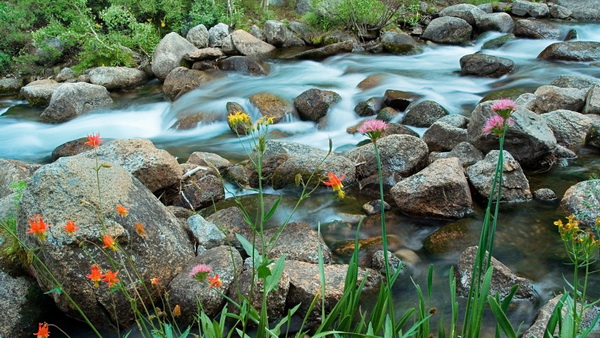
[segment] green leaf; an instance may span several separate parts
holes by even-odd
[[[517,338],[517,335],[515,331],[507,317],[505,312],[495,298],[491,296],[488,296],[488,302],[495,318],[501,330],[506,334],[508,338]]]
[[[257,269],[257,274],[258,278],[262,279],[266,279],[267,277],[271,276],[271,270],[264,264],[268,262],[263,262]]]
[[[285,256],[281,256],[275,264],[272,270],[269,270],[270,274],[269,276],[265,278],[265,290],[267,293],[277,288],[280,280],[283,273],[285,262]]]
[[[56,287],[48,291],[44,292],[44,294],[50,294],[54,292],[55,292],[59,295],[62,294],[62,291],[60,287]]]
[[[238,240],[241,244],[243,248],[248,256],[252,257],[254,265],[258,266],[262,260],[262,256],[260,254],[248,240],[242,235],[238,233],[234,234]]]
[[[265,216],[264,215],[263,222],[265,222],[271,218],[277,209],[282,199],[282,196],[279,196],[273,205]]]

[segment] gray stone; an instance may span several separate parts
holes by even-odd
[[[206,220],[200,215],[197,214],[192,216],[187,219],[187,223],[194,239],[196,243],[206,249],[210,249],[225,244],[225,236],[221,230],[219,230],[215,224]]]
[[[548,3],[549,9],[549,13],[552,18],[560,19],[563,20],[567,19],[572,16],[572,11],[569,9],[563,6],[553,3]]]
[[[293,56],[293,58],[300,59],[320,60],[336,55],[348,53],[352,52],[354,43],[351,41],[345,41],[337,43],[331,44],[326,46],[310,50],[305,51]]]
[[[311,34],[311,30],[309,26],[303,23],[296,21],[292,21],[290,22],[289,23],[289,28],[293,33],[304,41],[304,42],[309,43],[310,41]]]
[[[288,39],[288,32],[287,28],[284,23],[274,20],[267,20],[264,25],[264,32],[266,40],[268,43],[276,47],[280,47],[284,45]]]
[[[172,70],[180,66],[183,58],[186,54],[194,51],[198,48],[175,32],[171,32],[163,37],[157,46],[153,54],[152,61],[152,71],[159,80],[163,81]]]
[[[180,182],[170,187],[163,195],[164,200],[166,204],[172,204],[176,206],[188,208],[192,210],[196,210],[208,207],[219,201],[223,200],[225,196],[224,187],[224,182],[212,168],[199,167],[206,170],[198,170],[199,168],[196,164],[185,163],[180,166],[187,175]]]
[[[562,75],[558,77],[550,83],[550,85],[563,88],[589,89],[595,85],[600,87],[600,80],[593,77],[578,74],[574,75]]]
[[[308,13],[312,11],[313,9],[311,0],[297,0],[294,8],[296,12],[300,15],[303,15]]]
[[[483,159],[484,157],[482,152],[469,142],[459,142],[451,151],[438,153],[432,152],[430,155],[430,162],[433,162],[438,159],[442,158],[446,158],[457,157],[463,167],[467,167]]]
[[[114,103],[110,95],[105,87],[87,83],[77,82],[79,83],[65,83],[60,85],[53,93],[49,105],[40,116],[40,121],[51,123],[59,123],[67,121],[92,110],[109,107]]]
[[[28,101],[31,106],[41,106],[39,107],[47,106],[50,102],[52,95],[56,89],[63,85],[53,80],[46,79],[34,81],[28,84],[20,89],[19,96],[23,98]]]
[[[262,41],[264,41],[266,40],[263,30],[259,27],[255,25],[253,25],[250,27],[248,32],[253,36]]]
[[[600,21],[600,7],[598,7],[597,0],[556,0],[555,3],[568,9],[572,12],[571,16],[576,20],[587,21]]]
[[[319,260],[319,246],[321,250],[324,263],[329,264],[331,260],[331,252],[321,236],[314,228],[307,223],[301,222],[293,222],[286,225],[282,232],[280,228],[268,229],[265,233],[265,238],[274,238],[269,251],[269,257],[275,261],[282,256],[285,256],[286,260],[293,260],[311,263],[318,264]]]
[[[222,23],[218,23],[218,24],[210,28],[208,32],[209,34],[209,47],[222,47],[223,45],[223,41],[228,35],[229,37],[229,26],[226,24]]]
[[[275,50],[275,46],[272,45],[261,40],[242,30],[236,30],[231,34],[231,38],[234,46],[242,55],[249,56],[263,56],[268,54]]]
[[[204,152],[193,152],[188,158],[187,163],[206,167],[215,169],[221,172],[226,171],[232,164],[230,161],[224,158],[219,155],[214,153]]]
[[[507,34],[500,37],[486,41],[482,46],[482,49],[496,49],[500,48],[506,44],[507,43],[515,39],[515,36],[512,34]]]
[[[189,30],[186,36],[186,39],[193,44],[196,48],[204,48],[208,47],[209,43],[209,34],[207,28],[202,24],[198,24],[200,25],[195,26]]]
[[[233,56],[218,61],[218,66],[221,70],[238,72],[243,74],[254,75],[267,75],[269,72],[269,68],[267,64],[252,57],[244,56]]]
[[[598,179],[589,180],[580,182],[568,188],[561,200],[561,206],[567,214],[575,214],[581,225],[589,227],[595,226],[596,222],[596,218],[600,217],[600,211],[596,206],[600,205],[600,180]]]
[[[389,107],[393,108],[400,111],[404,111],[410,104],[418,100],[421,96],[417,94],[398,90],[387,90],[384,94],[384,104]]]
[[[62,69],[61,70],[57,76],[56,75],[56,80],[59,82],[64,82],[68,81],[75,80],[75,73],[71,68],[67,67],[66,67]]]
[[[183,67],[177,67],[171,71],[164,80],[164,83],[162,89],[166,97],[173,101],[178,99],[185,94],[195,89],[203,86],[215,80],[217,77],[211,72],[190,69]]]
[[[588,91],[586,100],[585,105],[582,112],[585,114],[600,114],[600,85],[595,85]]]
[[[438,120],[429,127],[425,132],[422,139],[427,145],[430,151],[449,151],[454,148],[458,144],[467,140],[467,129],[463,127],[457,127],[449,123]]]
[[[89,72],[90,78],[90,82],[93,84],[102,86],[108,89],[122,89],[137,86],[147,79],[146,73],[140,69],[123,67],[98,67],[93,69]]]
[[[27,329],[34,323],[39,321],[43,311],[42,306],[47,305],[41,303],[43,295],[39,288],[31,277],[19,276],[21,277],[13,277],[0,270],[0,310],[3,314],[0,318],[0,337],[26,337],[32,335]]]
[[[514,29],[514,35],[518,37],[536,39],[550,39],[555,40],[560,38],[560,29],[556,26],[552,24],[540,21],[534,20],[521,19],[516,21]]]
[[[471,4],[457,4],[445,8],[440,11],[439,15],[442,17],[448,16],[460,18],[466,21],[469,25],[474,26],[476,22],[478,17],[486,14],[485,12],[476,6]]]
[[[464,75],[472,75],[484,77],[498,78],[513,71],[514,67],[514,63],[512,60],[505,58],[478,53],[463,56],[460,60],[461,72]]]
[[[528,16],[536,18],[542,18],[548,16],[549,12],[549,7],[544,3],[536,3],[528,1],[521,0],[517,0],[512,3],[512,7],[511,11],[513,15],[520,16]]]
[[[373,200],[363,204],[362,208],[365,213],[370,216],[372,215],[376,215],[381,213],[381,206],[382,202],[379,198],[378,200]],[[391,207],[387,202],[383,201],[384,209],[386,211],[391,209]]]
[[[559,42],[551,44],[540,53],[537,58],[554,61],[596,61],[600,60],[600,42],[588,41],[568,41],[564,42]]]
[[[321,155],[317,149],[313,147],[313,151],[300,155],[289,156],[281,165],[277,166],[273,173],[272,180],[273,188],[277,189],[297,187],[296,182],[298,177],[302,177],[303,182],[308,183],[311,175],[316,174],[312,179],[309,185],[314,184],[315,180],[326,178],[328,172],[333,172],[339,177],[346,176],[343,183],[350,184],[356,181],[354,162],[345,157],[340,155],[332,154],[325,158],[325,154]]]
[[[382,274],[385,274],[386,269],[385,268],[385,260],[383,250],[378,250],[372,255],[371,260],[371,268],[377,271]],[[404,265],[401,259],[396,256],[395,254],[388,251],[388,264],[390,273],[394,274],[398,269],[403,269]]]
[[[205,47],[207,48],[196,49],[195,51],[188,53],[184,55],[184,59],[192,62],[196,62],[210,60],[215,60],[225,55],[220,49],[212,47]]]
[[[411,55],[420,53],[421,49],[414,39],[409,35],[405,33],[401,33],[390,31],[385,32],[381,38],[381,42],[385,50],[393,54],[400,55]]]
[[[553,201],[557,199],[556,193],[552,190],[548,188],[542,188],[535,190],[533,193],[533,197],[535,200],[544,201]]]
[[[0,94],[14,94],[19,93],[23,83],[23,80],[20,78],[8,78],[4,77],[6,78],[0,78]]]
[[[14,182],[23,181],[28,181],[31,176],[35,171],[41,167],[40,165],[36,164],[32,164],[15,160],[5,159],[0,159],[0,173],[3,173],[0,176],[0,197],[4,197],[9,195],[13,193],[13,189],[9,188]]]
[[[294,101],[294,105],[301,119],[317,122],[327,115],[329,109],[341,100],[341,96],[335,92],[327,90],[315,89],[309,89],[300,94]]]
[[[367,100],[360,102],[355,106],[354,111],[360,116],[371,116],[377,114],[382,108],[383,100],[379,97],[372,97]],[[389,107],[385,108],[390,108],[397,112],[396,109]]]
[[[219,210],[206,218],[206,220],[215,224],[226,236],[226,243],[233,245],[239,250],[243,250],[241,243],[237,240],[236,234],[240,234],[247,239],[251,239],[253,235],[253,230],[246,222],[243,214],[239,208],[237,206]]]
[[[533,324],[528,329],[523,332],[523,337],[543,337],[545,333],[549,321],[557,305],[563,296],[563,294],[557,295],[540,308]],[[600,308],[597,306],[592,306],[585,310],[581,319],[581,329],[583,330],[588,329],[600,313]],[[567,311],[569,311],[568,317],[572,315],[572,311],[566,308],[570,306],[564,303],[561,311],[563,319],[567,315]],[[600,332],[600,327],[596,323],[596,328],[586,337],[596,337]],[[557,326],[553,336],[559,335],[559,326]],[[581,311],[581,305],[578,303],[578,312]],[[572,299],[570,304],[573,304]]]
[[[265,92],[261,92],[253,95],[249,97],[250,103],[256,107],[263,116],[272,117],[274,123],[277,123],[284,119],[284,117],[288,115],[293,113],[295,109],[291,103],[285,99],[274,94]]]
[[[512,18],[509,14],[502,12],[498,13],[483,14],[476,19],[476,27],[479,32],[493,31],[497,31],[507,33],[511,32],[514,28],[514,22]]]
[[[512,156],[509,152],[504,151],[503,160],[503,181],[502,181],[500,201],[507,202],[521,202],[531,200],[532,196],[528,181],[520,165]],[[489,198],[492,189],[494,176],[500,152],[497,150],[492,150],[486,155],[484,159],[468,167],[466,171],[469,180],[475,189],[482,198]],[[494,193],[493,200],[497,200],[497,195]]]
[[[581,112],[584,106],[587,90],[583,89],[569,88],[561,88],[547,85],[539,87],[534,93],[536,97],[535,104],[535,111],[541,114],[560,109],[569,110],[577,112]]]
[[[432,20],[423,33],[422,38],[428,40],[438,43],[445,44],[452,44],[459,45],[464,44],[470,40],[472,32],[472,27],[469,23],[462,19],[454,17],[441,17]]]
[[[595,121],[597,122],[593,122],[591,127],[587,135],[586,140],[586,145],[592,146],[598,148],[600,148],[600,121]]]
[[[557,110],[541,115],[553,132],[558,144],[559,144],[568,148],[579,146],[584,144],[587,135],[592,125],[592,120],[584,115],[570,110]]]

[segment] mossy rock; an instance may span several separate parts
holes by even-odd
[[[531,93],[531,91],[524,88],[520,88],[509,88],[491,92],[487,94],[481,99],[479,103],[487,101],[496,100],[502,98],[510,98],[515,100],[521,95],[525,93]]]
[[[507,43],[515,39],[515,35],[513,34],[507,34],[497,38],[489,40],[482,45],[482,49],[497,49],[503,46]]]

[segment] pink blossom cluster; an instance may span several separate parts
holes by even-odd
[[[510,117],[516,108],[516,103],[514,100],[507,98],[504,98],[497,100],[492,104],[491,108],[494,114],[488,118],[482,130],[483,134],[488,134],[492,133],[500,136],[504,134],[507,129],[514,124],[514,120]]]
[[[377,139],[381,134],[388,126],[386,122],[376,119],[372,119],[364,122],[362,124],[359,128],[359,132],[369,137],[373,141]]]

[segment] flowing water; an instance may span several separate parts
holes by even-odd
[[[113,108],[94,111],[62,124],[53,125],[37,122],[41,109],[29,107],[25,101],[10,97],[0,98],[0,157],[40,163],[47,162],[51,152],[58,145],[98,131],[104,139],[119,138],[146,138],[183,160],[193,151],[214,152],[233,160],[244,159],[244,149],[225,123],[227,101],[237,102],[255,117],[259,114],[247,100],[250,95],[264,91],[271,92],[291,101],[306,89],[316,88],[332,90],[341,95],[342,100],[330,110],[325,124],[319,126],[293,117],[271,127],[280,138],[326,149],[330,138],[336,151],[346,151],[354,146],[365,137],[347,134],[346,129],[362,120],[352,111],[356,104],[371,97],[380,96],[389,88],[417,93],[444,106],[450,113],[468,115],[484,95],[495,90],[517,88],[532,91],[563,74],[582,74],[600,78],[600,68],[586,63],[559,62],[555,63],[536,60],[536,56],[554,40],[514,40],[497,50],[485,50],[487,54],[511,58],[517,66],[511,75],[498,79],[492,79],[460,76],[459,58],[478,51],[484,42],[500,36],[500,33],[486,33],[471,46],[425,46],[423,54],[408,56],[350,54],[333,57],[322,62],[275,60],[270,63],[271,71],[267,76],[257,77],[232,73],[187,94],[174,103],[165,102],[158,83],[154,82],[132,92],[113,93],[116,104]],[[570,267],[565,264],[566,257],[552,221],[564,216],[557,203],[532,202],[502,205],[495,256],[520,275],[533,280],[542,303],[565,286],[563,276],[570,277]],[[413,250],[419,258],[412,268],[414,278],[421,280],[432,262],[436,267],[436,304],[442,307],[446,297],[448,271],[466,245],[476,244],[483,213],[479,210],[472,216],[456,222],[415,219],[393,213],[389,214],[388,233],[397,238],[396,248]],[[320,221],[326,241],[332,245],[342,240],[353,239],[355,228],[346,215],[360,213],[360,206],[365,200],[353,197],[345,201],[336,200],[331,194],[319,194],[309,200],[296,217],[316,225]],[[544,187],[552,188],[560,197],[569,186],[600,172],[600,161],[597,150],[581,148],[578,158],[565,167],[553,167],[549,171],[528,173],[532,191]],[[466,229],[464,246],[451,249],[442,254],[431,254],[422,247],[425,237],[443,226],[461,226]],[[220,116],[220,122],[199,125],[194,129],[182,131],[171,128],[177,119],[200,111]],[[579,40],[600,41],[600,24],[562,25],[563,33],[572,28],[578,30]],[[531,322],[540,304],[534,304],[518,311],[512,320]],[[367,76],[383,74],[382,80],[376,87],[363,91],[355,86]],[[404,304],[412,305],[414,289],[402,287],[396,291]],[[378,226],[362,227],[361,237],[380,236]],[[600,278],[593,276],[590,296],[600,298]]]

